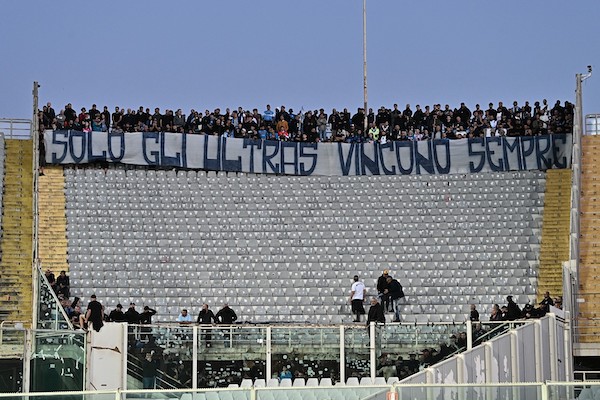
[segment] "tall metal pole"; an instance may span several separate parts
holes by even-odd
[[[563,292],[568,293],[566,285],[570,286],[570,295],[568,299],[567,310],[570,310],[571,325],[574,326],[577,318],[579,305],[577,301],[580,295],[580,246],[580,205],[581,181],[583,118],[582,82],[591,76],[592,67],[588,66],[588,74],[576,74],[576,99],[573,130],[572,171],[571,202],[571,208],[570,215],[571,219],[570,228],[570,259],[569,268],[570,276],[563,279]],[[578,341],[578,329],[570,329],[571,342]]]
[[[363,0],[363,78],[364,100],[364,114],[363,135],[367,136],[368,126],[368,104],[367,81],[367,46],[366,23],[366,0]]]

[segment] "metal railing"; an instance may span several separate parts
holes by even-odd
[[[237,387],[212,389],[144,390],[80,391],[44,392],[19,394],[15,393],[0,393],[0,399],[23,400],[34,398],[40,400],[72,400],[84,398],[88,400],[124,400],[138,398],[162,398],[191,399],[201,397],[221,399],[242,398],[253,400],[271,399],[305,398],[359,398],[377,400],[393,399],[436,398],[453,399],[484,398],[488,400],[505,399],[538,399],[542,400],[586,398],[594,398],[594,394],[600,392],[600,382],[549,382],[541,383],[486,383],[449,384],[433,383],[378,385],[297,387],[251,387],[243,388]]]
[[[32,132],[31,127],[32,121],[28,119],[20,119],[0,118],[0,132],[4,133],[6,139],[19,139],[26,140],[31,139]]]

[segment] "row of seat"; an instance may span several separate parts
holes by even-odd
[[[306,378],[308,379],[301,378],[289,379],[285,378],[281,379],[272,378],[267,380],[263,379],[258,379],[254,380],[248,379],[243,379],[239,386],[236,384],[231,384],[228,386],[232,388],[239,387],[309,387],[326,386],[324,387],[334,386],[334,383],[331,378]],[[400,380],[396,377],[389,377],[387,380],[383,377],[377,377],[374,379],[367,377],[360,378],[354,377],[350,377],[344,382],[336,382],[335,386],[383,385],[392,385]]]
[[[147,178],[152,176],[169,178],[178,177],[186,177],[192,179],[201,178],[208,181],[225,178],[230,180],[269,181],[270,174],[256,174],[239,172],[163,169],[152,169],[142,166],[137,166],[122,164],[115,164],[108,170],[97,168],[67,167],[64,174],[70,178],[77,177],[95,177],[103,181],[108,177],[112,176],[116,177],[123,176],[141,178]],[[524,171],[490,172],[463,174],[439,175],[403,175],[393,176],[393,178],[427,183],[437,181],[460,180],[468,175],[470,180],[497,181],[509,179],[544,179],[545,175],[543,171],[523,170]],[[311,181],[335,181],[344,183],[351,182],[378,182],[383,183],[389,181],[390,176],[384,175],[331,176],[322,176],[318,175],[306,176],[281,175],[279,181],[298,181],[302,182]],[[422,177],[427,177],[427,181],[423,181]]]
[[[120,169],[110,167],[107,172],[66,170],[67,220],[73,293],[87,295],[97,291],[106,297],[109,305],[132,300],[155,306],[161,315],[176,316],[180,308],[194,306],[206,300],[214,304],[227,300],[247,320],[297,321],[308,318],[320,323],[343,322],[351,315],[346,303],[351,274],[358,273],[365,279],[375,279],[384,268],[393,268],[411,302],[404,309],[406,321],[465,320],[465,306],[471,302],[487,308],[490,301],[498,302],[508,293],[528,301],[535,293],[538,259],[542,208],[534,202],[543,199],[544,173],[530,172],[500,174],[490,181],[510,181],[522,189],[517,200],[506,199],[508,184],[488,185],[499,190],[475,193],[486,186],[484,174],[478,180],[469,175],[451,176],[444,186],[438,177],[420,177],[419,181],[402,177],[379,177],[375,180],[325,177],[309,178],[302,190],[304,202],[296,209],[290,209],[284,186],[292,180],[285,177],[243,177],[238,175]],[[394,187],[397,181],[420,182],[417,187],[403,192],[409,200],[402,208],[392,201],[399,197],[387,194],[382,198],[389,203],[373,207],[369,201],[350,208],[350,199],[359,199],[358,195],[339,196],[333,185],[347,183],[348,190],[372,195]],[[264,182],[272,182],[259,188],[264,199],[252,202],[254,216],[240,217],[236,209],[255,197],[254,188]],[[107,195],[103,192],[118,184],[124,187],[135,184],[137,196]],[[253,182],[237,196],[220,188],[232,186],[231,179]],[[152,193],[169,194],[168,205],[157,203],[158,196],[141,201],[144,186]],[[192,187],[206,187],[201,196],[211,198],[199,204],[189,193]],[[459,201],[455,203],[442,192],[452,186]],[[480,213],[477,204],[493,213]],[[465,216],[464,208],[478,210]],[[164,181],[150,179],[163,174]],[[373,285],[368,283],[370,295],[374,293]]]

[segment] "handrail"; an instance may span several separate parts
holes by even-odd
[[[60,302],[56,294],[52,288],[43,272],[40,264],[37,264],[37,273],[40,279],[42,279],[44,283],[47,287],[50,293],[57,306],[57,310],[61,313],[69,330],[75,330],[72,324]],[[37,328],[38,321],[34,321]],[[57,325],[58,330],[58,321],[55,321]]]
[[[31,139],[31,128],[32,120],[27,119],[9,118],[0,118],[0,132],[4,133],[6,139]],[[28,125],[25,127],[21,125]]]
[[[142,373],[139,372],[142,368],[135,362],[132,360],[139,362],[143,361],[134,355],[128,354],[127,364],[128,364],[128,373],[133,375],[137,380],[143,378]],[[160,388],[165,389],[178,389],[178,387],[169,382],[162,377],[166,377],[170,378],[170,380],[179,382],[175,379],[161,370],[157,370],[157,374],[156,381],[162,383],[166,386]],[[129,367],[134,367],[130,369]]]
[[[5,320],[0,322],[0,345],[4,344],[3,343],[3,340],[5,324],[7,323],[11,323],[15,325],[13,329],[21,331],[26,329],[23,327],[26,322],[22,321],[15,321]],[[17,324],[22,324],[21,328],[16,327]]]

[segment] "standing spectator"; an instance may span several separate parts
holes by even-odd
[[[237,319],[238,318],[234,310],[229,307],[227,303],[224,303],[223,307],[218,312],[215,317],[217,323],[224,324],[233,324]]]
[[[395,317],[393,322],[400,322],[400,304],[401,299],[405,297],[402,286],[398,281],[390,276],[388,276],[387,279],[388,286],[385,290],[385,294],[387,294],[392,305]]]
[[[508,297],[507,295],[507,311],[506,318],[507,320],[512,321],[521,317],[521,310],[519,306],[513,301],[513,297],[509,295]]]
[[[500,308],[498,304],[494,304],[492,307],[490,314],[489,320],[492,321],[502,321],[502,316]]]
[[[131,302],[128,309],[124,314],[126,320],[128,324],[137,324],[139,323],[140,315],[135,308],[135,303]]]
[[[381,300],[384,311],[391,311],[390,306],[389,297],[385,293],[385,288],[386,290],[388,285],[387,283],[387,279],[389,275],[389,270],[384,268],[382,275],[378,278],[377,283],[377,290],[379,299]]]
[[[56,288],[56,281],[55,276],[50,269],[47,269],[45,275],[46,278],[52,289],[55,290]]]
[[[156,314],[156,310],[153,309],[148,306],[144,306],[144,311],[140,314],[139,319],[139,323],[143,325],[148,325],[152,324],[152,316]],[[142,339],[145,339],[151,336],[152,328],[150,327],[141,327]]]
[[[263,113],[263,119],[265,126],[270,127],[268,126],[273,126],[274,121],[275,117],[275,113],[271,108],[270,104],[267,104],[266,108],[267,108]],[[281,120],[281,116],[282,118],[284,116],[280,114],[280,115],[277,120]]]
[[[65,107],[64,116],[65,114],[65,119],[69,126],[72,124],[70,123],[74,121],[77,119],[77,115],[76,111],[72,108],[72,104],[68,103]]]
[[[470,316],[469,318],[471,322],[474,322],[479,321],[479,313],[476,308],[475,304],[471,304],[470,309]]]
[[[317,124],[319,135],[320,141],[323,142],[327,141],[326,131],[327,131],[328,118],[323,109],[320,109],[320,111],[317,120]]]
[[[85,317],[85,321],[92,324],[92,328],[96,331],[99,332],[103,325],[104,314],[103,310],[103,306],[98,302],[95,294],[92,294],[90,298],[91,300],[88,305]]]
[[[382,306],[378,301],[376,297],[372,297],[370,301],[371,307],[370,305],[369,311],[367,317],[367,326],[372,322],[376,322],[385,323],[384,310]]]
[[[122,306],[121,304],[117,304],[116,308],[110,312],[108,319],[109,322],[127,322],[126,317],[123,311],[122,310]]]
[[[153,309],[148,306],[144,306],[144,310],[139,316],[139,323],[142,324],[152,324],[152,316],[156,314],[156,310]]]
[[[156,381],[157,369],[156,361],[153,360],[154,351],[150,351],[145,354],[145,358],[142,363],[143,387],[143,389],[154,389]]]
[[[213,312],[210,310],[208,304],[204,303],[200,312],[197,319],[197,323],[201,325],[209,325],[213,323],[218,323],[217,319]],[[206,343],[206,347],[210,347],[212,338],[211,329],[206,329],[205,337]]]
[[[366,288],[363,282],[360,281],[358,275],[353,276],[353,283],[351,287],[350,297],[350,301],[352,308],[352,312],[355,316],[354,322],[360,322],[360,315],[365,315],[365,310],[363,305],[366,294]]]
[[[543,309],[545,313],[549,312],[550,308],[550,306],[554,306],[554,302],[550,295],[549,291],[546,291],[543,299],[542,299],[539,304]]]

